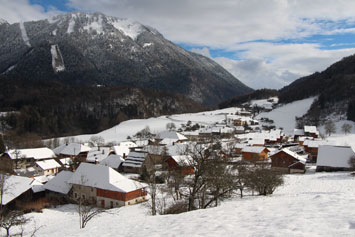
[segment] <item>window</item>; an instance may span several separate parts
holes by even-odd
[[[85,195],[83,193],[82,198],[85,199]]]
[[[74,193],[75,198],[77,198],[77,193]]]
[[[94,190],[91,186],[91,192],[95,191]]]

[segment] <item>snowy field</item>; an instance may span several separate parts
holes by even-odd
[[[186,124],[189,120],[193,124],[198,123],[206,126],[211,125],[217,122],[222,122],[225,118],[226,113],[230,114],[234,114],[241,109],[236,107],[234,108],[230,108],[219,110],[202,112],[198,113],[193,113],[181,114],[166,116],[162,116],[154,118],[144,119],[136,119],[130,120],[123,122],[118,125],[111,128],[103,131],[97,134],[93,134],[85,135],[74,136],[74,138],[80,141],[88,141],[92,135],[102,136],[105,140],[105,142],[115,142],[126,141],[128,136],[132,136],[147,126],[149,126],[152,133],[158,133],[166,130],[166,124],[171,123],[175,123],[176,127],[180,128],[182,124]]]
[[[185,213],[177,215],[151,216],[147,213],[147,209],[141,204],[117,209],[111,209],[109,213],[104,213],[89,222],[85,229],[79,230],[78,216],[74,205],[68,205],[53,209],[45,209],[43,213],[32,213],[27,215],[35,220],[37,226],[42,226],[37,233],[38,236],[145,236],[355,236],[355,178],[344,172],[337,173],[313,173],[302,175],[287,175],[285,185],[277,190],[273,195],[268,197],[250,196],[243,199],[236,198],[224,202],[219,207]],[[26,225],[26,230],[33,229],[33,223]]]
[[[282,127],[285,134],[288,135],[292,135],[296,124],[295,116],[299,117],[305,114],[309,109],[311,105],[316,97],[306,99],[297,101],[287,104],[281,106],[277,108],[270,112],[266,112],[258,114],[255,119],[259,119],[263,117],[266,117],[272,120],[274,120],[274,125],[278,128]]]

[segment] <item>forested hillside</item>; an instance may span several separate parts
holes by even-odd
[[[94,133],[113,126],[125,120],[135,118],[144,118],[158,116],[164,114],[173,114],[187,112],[197,112],[204,108],[181,95],[164,92],[145,89],[139,89],[126,86],[112,86],[108,87],[104,86],[90,86],[68,85],[58,81],[43,81],[19,79],[10,79],[3,76],[0,79],[0,111],[15,111],[2,117],[2,128],[14,128],[17,134],[24,134],[33,133],[45,137],[61,136],[88,133]]]

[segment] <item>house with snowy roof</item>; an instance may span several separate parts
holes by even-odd
[[[251,162],[253,163],[265,161],[268,159],[268,155],[269,151],[266,147],[258,146],[247,146],[242,149],[242,160],[245,161]]]
[[[33,166],[35,161],[40,161],[54,158],[55,154],[51,149],[47,148],[34,148],[32,149],[23,149],[9,150],[4,153],[0,156],[0,170],[5,172],[12,173],[13,173],[15,169],[23,168],[27,168]]]
[[[86,160],[86,162],[96,164],[103,160],[104,159],[108,157],[111,152],[111,148],[109,147],[95,147],[91,148],[87,155]]]
[[[124,142],[121,142],[117,145],[112,147],[113,152],[117,155],[118,155],[125,159],[127,155],[128,155],[130,151],[138,146],[136,143],[128,141]]]
[[[64,170],[58,173],[58,174],[43,185],[43,187],[46,191],[46,196],[52,199],[52,198],[56,199],[60,203],[65,203],[67,202],[70,195],[70,192],[72,188],[72,184],[68,182],[71,178],[73,174],[73,172],[69,171],[64,171]]]
[[[114,154],[112,154],[107,157],[99,162],[100,165],[107,166],[113,168],[115,170],[119,171],[123,171],[122,166],[125,160],[122,157],[122,156]]]
[[[326,145],[331,145],[331,142],[323,140],[308,140],[308,139],[303,142],[303,144],[304,150],[308,153],[310,158],[310,162],[315,163],[317,162],[318,150],[319,146]]]
[[[273,170],[279,171],[283,173],[304,173],[305,171],[305,166],[307,158],[307,155],[300,155],[288,148],[284,148],[284,149],[278,151],[274,153],[270,156],[271,162],[271,166]]]
[[[194,168],[191,166],[192,158],[190,155],[175,155],[168,157],[165,162],[167,163],[168,170],[171,171],[176,171],[181,173],[181,175],[186,175],[193,174],[194,172]]]
[[[87,154],[91,149],[90,147],[79,143],[67,143],[69,144],[64,144],[60,146],[57,147],[53,150],[56,155],[61,158],[67,157],[71,157],[72,159],[75,157],[82,157],[86,159]]]
[[[148,155],[149,154],[145,151],[131,151],[128,155],[124,162],[123,162],[122,166],[125,173],[132,173],[141,174],[141,173],[143,169],[143,165]]]
[[[125,177],[118,172],[107,166],[97,165],[86,163],[81,163],[80,165],[69,180],[68,183],[72,184],[72,194],[75,199],[79,199],[80,198],[100,207],[107,208],[111,208],[135,204],[146,201],[146,197],[147,193],[145,189],[148,185],[135,181],[131,180]]]
[[[165,131],[158,133],[156,136],[156,138],[161,139],[175,139],[175,140],[180,142],[188,140],[185,136],[178,132],[174,131]]]
[[[343,171],[352,170],[352,168],[349,163],[350,158],[355,156],[355,152],[353,150],[350,146],[346,146],[326,145],[321,145],[318,150],[317,165],[316,171],[318,172],[325,171]]]
[[[34,180],[35,179],[20,176],[10,175],[4,175],[3,193],[1,203],[2,206],[6,206],[10,208],[15,208],[20,205],[24,203],[32,200],[32,184]]]
[[[319,136],[319,131],[318,131],[316,126],[304,126],[304,132],[305,136],[309,136],[314,138],[318,138]]]
[[[36,169],[38,177],[39,176],[45,175],[43,176],[53,175],[57,174],[59,169],[59,168],[63,167],[54,159],[48,159],[50,160],[36,161],[35,164],[34,168]]]

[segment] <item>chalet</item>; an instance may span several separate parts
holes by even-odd
[[[311,164],[312,163],[316,163],[317,161],[318,150],[319,146],[324,145],[330,145],[330,142],[322,140],[305,140],[303,144],[304,149],[309,155]]]
[[[167,159],[166,161],[168,168],[169,171],[177,171],[181,172],[182,175],[187,175],[192,174],[194,173],[194,169],[193,167],[189,165],[191,161],[191,156],[187,155],[175,155],[177,156],[172,156]]]
[[[285,148],[270,156],[271,160],[271,166],[273,170],[279,171],[283,173],[304,173],[305,171],[305,165],[307,156],[301,156],[287,148]]]
[[[108,157],[111,151],[110,147],[93,147],[88,153],[87,155],[86,162],[96,164],[98,163],[107,157]]]
[[[70,157],[73,161],[74,160],[81,162],[85,162],[87,157],[88,152],[92,149],[91,148],[87,146],[83,145],[79,143],[71,143],[67,144],[64,144],[58,147],[53,150],[56,155],[60,158]]]
[[[105,166],[89,164],[90,163],[81,163],[68,182],[73,185],[72,196],[77,199],[81,198],[98,206],[105,208],[111,208],[135,204],[146,201],[146,197],[147,193],[145,189],[147,185],[142,183],[131,180],[125,177],[116,171],[109,167]]]
[[[246,121],[241,119],[237,119],[233,120],[233,125],[236,126],[245,126],[246,125]]]
[[[318,138],[319,137],[319,133],[316,126],[304,126],[304,132],[305,136],[309,136],[314,138]]]
[[[73,174],[73,172],[67,171],[61,171],[61,172],[57,174],[54,178],[50,180],[43,186],[46,191],[46,196],[50,198],[54,198],[61,202],[62,201],[64,202],[68,200],[68,195],[70,195],[70,192],[72,188],[72,184],[68,182],[71,178]]]
[[[234,147],[235,153],[236,154],[241,155],[242,153],[242,149],[248,146],[247,145],[246,143],[237,143],[237,145],[236,143]]]
[[[303,146],[305,141],[308,140],[314,140],[314,138],[313,137],[301,136],[299,137],[298,138],[298,144],[301,146]]]
[[[58,173],[58,169],[61,167],[62,167],[58,162],[53,159],[48,159],[50,160],[37,161],[35,164],[34,168],[36,169],[38,177],[43,175],[46,176],[50,175],[54,175]]]
[[[194,140],[195,138],[195,140],[199,138],[199,132],[197,131],[186,131],[181,133],[183,134],[183,135],[190,140]]]
[[[305,129],[294,129],[293,133],[294,141],[298,141],[299,137],[301,137],[305,135],[304,130]]]
[[[143,164],[148,154],[146,151],[131,151],[128,155],[126,159],[122,164],[123,170],[126,173],[132,173],[141,174],[143,169]]]
[[[352,170],[351,166],[349,165],[349,161],[351,157],[355,156],[355,154],[353,150],[350,146],[339,146],[327,145],[323,145],[319,147],[318,151],[317,166],[316,170],[317,172],[324,171],[345,171]]]
[[[264,147],[254,146],[247,146],[242,149],[242,160],[254,163],[262,161],[266,161],[268,157],[268,153],[269,151],[268,149]]]
[[[125,142],[122,142],[117,145],[112,147],[113,153],[120,156],[124,159],[126,158],[126,157],[132,149],[137,147],[137,144],[129,141]]]
[[[31,201],[33,193],[32,190],[32,184],[33,180],[34,179],[20,176],[9,175],[5,175],[4,178],[4,184],[3,186],[5,191],[4,192],[2,196],[1,205],[7,207],[11,209],[14,209],[29,201]]]
[[[35,161],[40,161],[54,158],[55,156],[54,152],[51,149],[47,148],[35,148],[31,149],[25,149],[9,150],[1,155],[0,158],[0,170],[6,172],[13,173],[15,169],[19,169],[20,168],[25,169],[34,165]]]
[[[123,170],[122,165],[125,160],[119,155],[113,154],[110,155],[104,159],[100,161],[100,165],[107,166],[113,168],[114,170],[121,171]]]
[[[164,131],[162,132],[157,134],[156,139],[159,139],[160,141],[165,140],[165,143],[161,143],[167,145],[166,142],[170,142],[168,144],[176,143],[180,143],[185,141],[188,140],[185,136],[177,132],[173,131]]]

